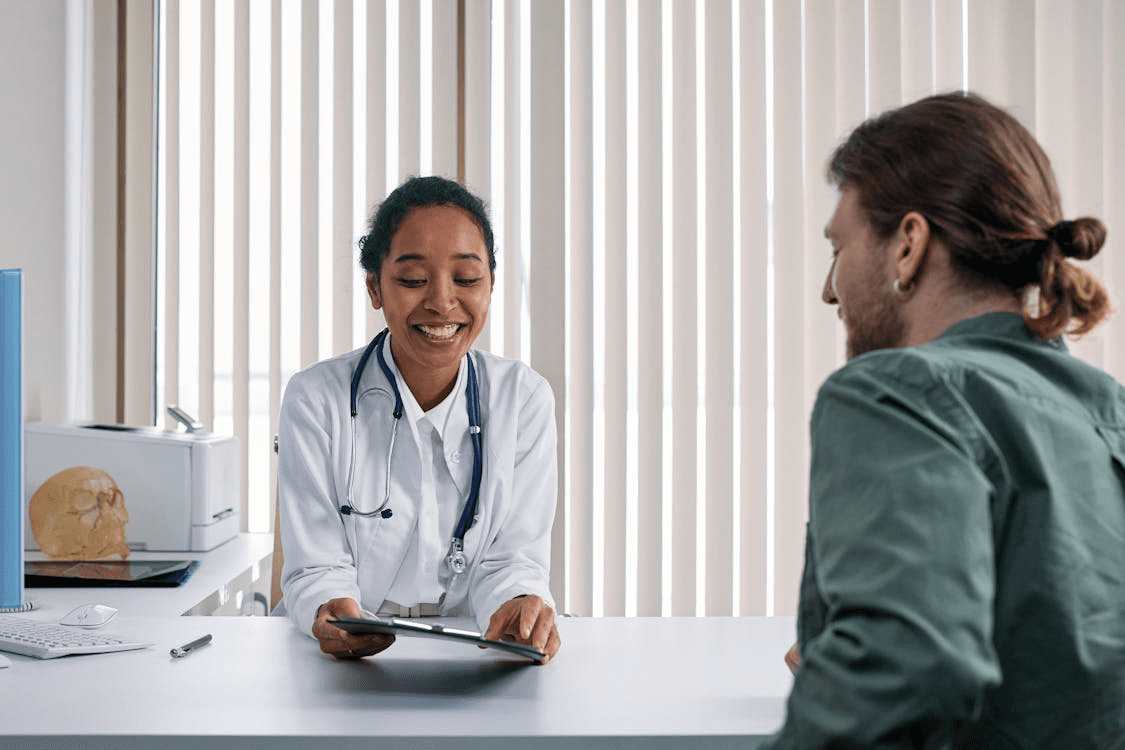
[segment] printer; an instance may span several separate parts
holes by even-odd
[[[239,439],[190,428],[187,432],[117,425],[32,423],[25,425],[25,548],[42,550],[51,556],[84,559],[82,544],[73,542],[68,549],[49,549],[45,542],[50,526],[61,530],[53,536],[66,539],[112,527],[119,548],[131,551],[172,551],[197,552],[210,550],[238,534],[241,491]]]

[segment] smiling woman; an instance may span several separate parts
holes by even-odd
[[[495,266],[492,229],[482,201],[457,183],[436,176],[409,179],[382,202],[359,248],[371,305],[382,312],[388,327],[364,348],[314,364],[293,376],[286,390],[279,423],[279,508],[284,564],[281,581],[285,610],[298,628],[318,640],[322,650],[339,658],[356,658],[381,652],[393,643],[393,635],[352,635],[328,623],[341,617],[383,616],[472,615],[490,640],[508,639],[538,647],[547,661],[560,647],[549,586],[549,545],[557,492],[556,431],[553,394],[546,380],[522,363],[471,349],[487,321]]]

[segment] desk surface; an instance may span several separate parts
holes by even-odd
[[[26,589],[25,598],[36,602],[43,619],[58,620],[73,608],[86,603],[99,603],[113,606],[123,614],[151,616],[177,616],[189,613],[201,601],[217,592],[225,593],[225,588],[240,571],[256,566],[267,574],[273,546],[273,534],[243,533],[207,552],[133,552],[130,560],[198,559],[201,563],[189,580],[180,586],[164,588],[142,587],[71,587]],[[43,554],[28,552],[28,559],[47,559]]]
[[[698,746],[701,737],[709,748],[743,747],[780,726],[791,679],[782,657],[794,638],[795,618],[564,618],[558,623],[563,645],[555,661],[542,667],[463,644],[404,637],[382,655],[345,663],[320,653],[316,642],[298,633],[286,619],[261,617],[200,618],[192,617],[136,618],[120,616],[109,628],[155,641],[155,647],[141,651],[39,660],[10,654],[11,667],[0,670],[0,747],[81,748],[283,747],[472,748],[584,747],[655,748]],[[210,631],[214,642],[182,659],[171,659],[168,650]]]

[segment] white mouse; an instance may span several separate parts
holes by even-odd
[[[59,622],[64,625],[91,627],[99,627],[109,622],[117,613],[117,609],[106,605],[90,603],[78,606],[62,618]]]

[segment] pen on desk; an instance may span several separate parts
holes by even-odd
[[[181,657],[185,656],[192,651],[209,643],[212,639],[212,634],[207,634],[182,646],[171,649],[170,654],[174,657]]]

